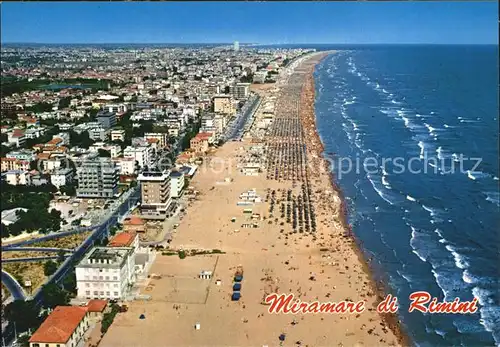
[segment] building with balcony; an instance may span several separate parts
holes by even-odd
[[[118,169],[115,163],[109,158],[101,158],[95,154],[82,160],[80,166],[77,170],[78,183],[77,196],[81,198],[112,198],[118,194],[118,182],[119,180]]]
[[[214,112],[219,113],[227,114],[230,115],[234,114],[235,110],[233,103],[232,97],[227,95],[216,95],[218,96],[214,96],[213,100],[214,106]]]
[[[139,175],[137,179],[141,184],[141,195],[142,199],[141,204],[141,217],[148,219],[165,219],[171,204],[171,192],[170,171],[166,170],[161,172],[144,172]]]

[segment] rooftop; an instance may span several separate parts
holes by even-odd
[[[129,254],[133,249],[129,247],[94,247],[82,260],[76,267],[102,267],[104,266],[113,268],[117,267],[121,267],[123,263]]]
[[[109,241],[108,246],[109,247],[126,247],[131,245],[135,239],[137,235],[138,234],[127,232],[123,232],[116,235]]]
[[[88,312],[102,312],[106,307],[109,301],[105,300],[93,299],[88,302],[86,308]]]
[[[87,308],[75,306],[57,306],[45,320],[29,340],[29,342],[40,343],[58,343],[65,344],[83,319],[87,313]]]

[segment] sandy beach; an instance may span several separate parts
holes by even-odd
[[[170,245],[174,249],[191,249],[220,250],[225,253],[191,256],[181,259],[177,256],[158,255],[150,271],[151,276],[141,287],[141,294],[149,295],[152,299],[130,303],[128,312],[118,314],[99,346],[265,346],[290,345],[315,346],[392,346],[407,345],[407,341],[399,329],[396,317],[378,315],[374,307],[380,302],[380,292],[372,280],[366,263],[346,222],[345,209],[340,191],[332,182],[332,178],[322,154],[323,148],[315,127],[313,67],[330,52],[314,54],[302,61],[282,86],[272,89],[264,88],[257,90],[264,102],[275,99],[275,115],[270,130],[262,137],[248,136],[241,142],[228,142],[205,160],[190,184],[199,192],[198,198],[187,209]],[[292,293],[303,301],[313,302],[366,301],[366,310],[360,314],[270,314],[262,299],[273,292]],[[234,274],[237,266],[242,266],[244,271],[240,301],[231,301]],[[237,206],[241,194],[252,190],[263,200],[247,206]],[[245,163],[256,161],[262,164],[262,171],[255,176],[241,174]],[[212,279],[199,279],[198,274],[204,270],[213,272]],[[264,115],[261,109],[256,112],[255,128]],[[286,335],[283,343],[278,339],[281,334]],[[146,319],[138,319],[142,313]]]

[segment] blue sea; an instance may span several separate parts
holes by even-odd
[[[336,178],[349,207],[349,221],[366,254],[372,261],[376,276],[386,282],[390,291],[398,296],[400,304],[399,314],[404,328],[417,346],[491,346],[500,344],[500,278],[499,203],[498,50],[497,46],[375,46],[343,50],[324,59],[316,68],[316,113],[319,132]],[[480,310],[470,315],[408,313],[409,293],[422,290],[442,300],[452,301],[456,296],[465,301],[478,297]]]

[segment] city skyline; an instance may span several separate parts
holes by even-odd
[[[68,44],[164,44],[168,43],[187,44],[232,43],[238,40],[242,45],[250,43],[267,45],[272,44],[498,44],[497,19],[498,4],[494,2],[433,2],[341,3],[337,2],[305,3],[168,3],[4,3],[2,14],[2,40],[3,44],[12,43]],[[27,25],[19,26],[20,17]]]

